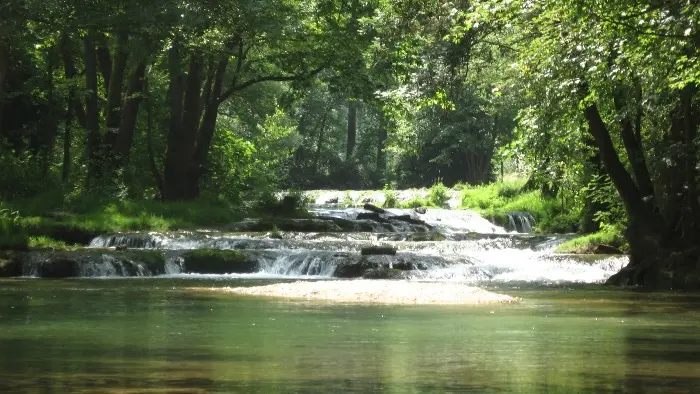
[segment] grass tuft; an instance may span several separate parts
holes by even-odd
[[[79,249],[73,245],[69,245],[68,243],[45,236],[30,236],[28,242],[28,246],[31,248],[37,248],[57,250],[67,251]]]

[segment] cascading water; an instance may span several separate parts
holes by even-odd
[[[211,274],[225,274],[223,278],[240,276],[306,278],[387,278],[421,280],[444,280],[474,283],[592,283],[604,281],[628,262],[626,256],[586,256],[558,255],[552,252],[557,245],[570,237],[516,234],[493,224],[471,211],[431,209],[421,213],[408,209],[390,209],[380,215],[358,208],[326,208],[312,209],[318,219],[299,219],[304,226],[322,224],[327,231],[296,231],[234,233],[205,231],[130,233],[99,236],[90,245],[95,251],[77,256],[36,254],[22,263],[21,275],[53,277],[77,276],[94,277],[171,275],[186,276],[191,272],[206,273],[195,269],[191,251],[203,249],[228,253],[239,261],[249,262],[244,271],[224,266]],[[518,231],[531,231],[532,217],[525,212],[515,212],[511,215]],[[362,256],[361,251],[372,246],[381,246],[396,254]]]
[[[535,218],[530,213],[522,211],[512,211],[507,213],[508,223],[507,229],[511,231],[515,231],[519,233],[532,233],[535,222]]]

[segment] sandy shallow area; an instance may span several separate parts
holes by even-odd
[[[518,303],[521,298],[490,292],[482,289],[461,284],[420,282],[392,280],[330,280],[328,281],[301,281],[252,287],[220,288],[212,290],[245,295],[275,297],[297,299],[326,301],[342,303],[364,303],[418,305],[438,304],[451,305],[467,305],[509,303]]]

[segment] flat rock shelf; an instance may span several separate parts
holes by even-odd
[[[435,283],[411,281],[383,280],[333,280],[329,281],[300,281],[252,287],[218,288],[212,288],[211,290],[244,295],[325,301],[345,303],[392,304],[403,305],[467,305],[490,304],[507,304],[520,302],[521,298],[489,292],[480,288],[454,283]]]

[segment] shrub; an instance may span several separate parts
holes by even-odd
[[[429,204],[438,207],[443,208],[447,208],[450,197],[448,192],[448,188],[440,181],[437,181],[429,190],[428,200]]]
[[[21,218],[18,212],[7,208],[3,208],[0,202],[0,249],[23,250],[28,248],[28,235],[25,229],[21,225]]]
[[[402,204],[401,205],[402,208],[413,208],[426,207],[430,205],[429,202],[422,198],[418,197],[414,197],[414,198]]]
[[[396,208],[398,205],[398,199],[396,194],[393,190],[387,189],[388,185],[385,185],[384,190],[384,195],[385,199],[384,204],[384,208]]]

